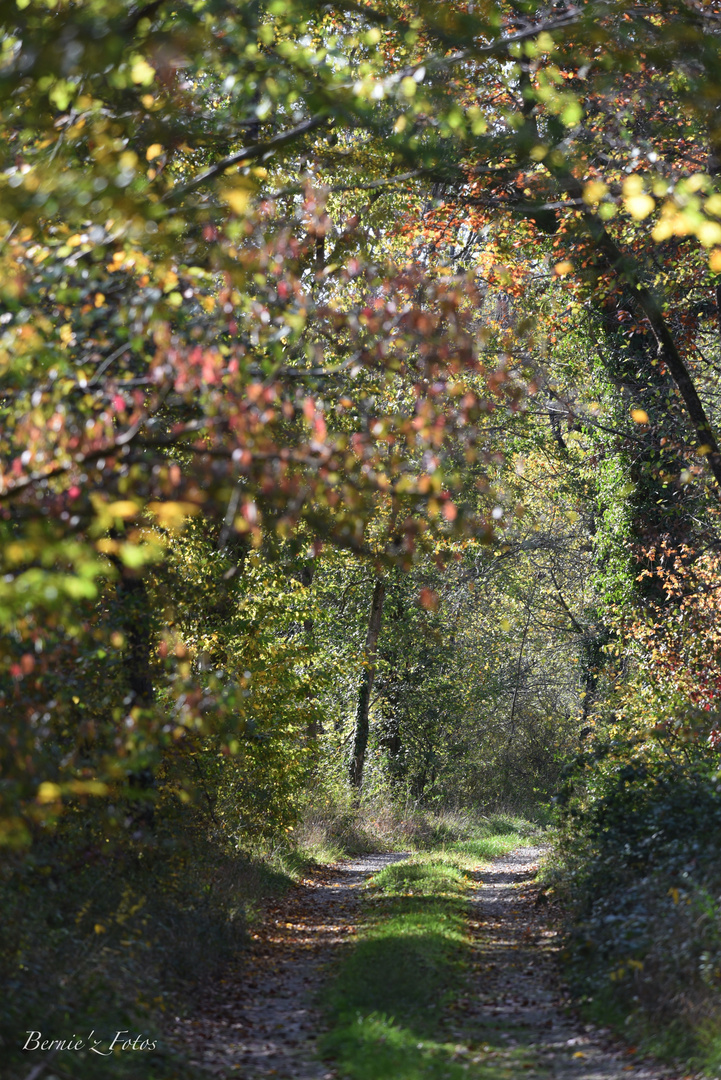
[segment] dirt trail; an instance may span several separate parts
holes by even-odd
[[[333,1065],[315,1059],[315,1042],[324,1029],[317,998],[330,970],[353,941],[360,909],[360,888],[371,874],[406,855],[372,855],[315,871],[266,912],[263,923],[254,935],[250,955],[226,971],[222,979],[203,989],[193,1021],[177,1021],[175,1039],[186,1047],[191,1062],[213,1074],[252,1080],[273,1076],[279,1080],[336,1080]],[[499,1074],[559,1080],[674,1080],[674,1072],[636,1059],[634,1054],[566,1013],[557,973],[558,936],[534,901],[538,891],[529,886],[543,850],[525,846],[478,873],[472,898],[473,972],[469,992],[447,1016],[446,1037],[456,1043],[456,1059],[467,1063],[472,1078],[474,1062],[497,1065]]]
[[[482,1039],[484,1029],[511,1048],[527,1048],[523,1066],[526,1076],[537,1074],[562,1080],[673,1080],[677,1073],[649,1062],[637,1061],[634,1051],[620,1046],[604,1032],[582,1024],[573,1015],[567,1015],[557,973],[558,936],[544,912],[536,906],[537,890],[528,887],[536,872],[543,849],[525,847],[495,861],[488,869],[477,874],[478,886],[473,897],[474,967],[473,994],[462,1002],[457,1034],[471,1035],[476,1043]],[[498,1054],[498,1065],[503,1064],[503,1052]]]
[[[273,1076],[279,1080],[331,1080],[337,1073],[314,1058],[315,1044],[324,1027],[317,1000],[331,963],[337,962],[354,937],[360,906],[360,889],[367,878],[389,864],[407,858],[407,853],[370,855],[313,871],[274,905],[266,907],[262,925],[252,935],[252,948],[236,967],[230,967],[219,982],[204,987],[193,1021],[178,1022],[174,1036],[189,1048],[191,1062],[214,1074],[252,1080]]]

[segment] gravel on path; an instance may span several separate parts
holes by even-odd
[[[536,904],[538,890],[529,887],[545,850],[537,847],[522,847],[494,862],[476,875],[477,886],[472,898],[473,912],[471,921],[475,955],[473,989],[463,1013],[463,1032],[475,1029],[476,1040],[484,1028],[511,1047],[524,1047],[530,1053],[524,1069],[557,1080],[671,1080],[678,1075],[674,1070],[646,1060],[638,1060],[633,1048],[620,1046],[607,1032],[584,1024],[570,1012],[558,975],[559,932],[549,921],[547,913]]]
[[[191,1063],[214,1075],[252,1080],[337,1080],[332,1064],[318,1060],[314,1047],[325,1029],[318,999],[332,969],[352,944],[360,912],[360,891],[367,878],[389,864],[408,857],[406,853],[367,855],[313,871],[266,911],[253,935],[250,950],[235,964],[230,964],[219,979],[202,987],[192,1019],[176,1020],[174,1042],[184,1047]],[[606,1032],[584,1024],[570,1012],[558,975],[559,933],[536,902],[538,890],[531,885],[544,849],[524,846],[470,876],[476,881],[471,897],[472,972],[467,991],[445,1017],[443,1038],[456,1043],[454,1058],[467,1064],[472,1078],[474,1060],[486,1067],[496,1062],[499,1075],[560,1080],[680,1080],[675,1071],[638,1058],[631,1048],[621,1046]]]
[[[250,951],[225,970],[219,981],[204,985],[192,1019],[176,1020],[173,1040],[189,1049],[190,1062],[212,1074],[254,1080],[273,1077],[277,1080],[332,1080],[336,1075],[330,1066],[315,1058],[315,1043],[325,1029],[317,1001],[332,961],[335,965],[354,938],[360,906],[360,888],[369,877],[391,863],[408,857],[408,852],[362,856],[312,871],[274,905],[266,906],[262,922],[254,929]]]

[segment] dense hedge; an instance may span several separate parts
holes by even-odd
[[[634,1037],[662,1053],[711,1067],[721,1061],[721,864],[718,857],[721,844],[721,773],[714,755],[696,748],[665,758],[650,754],[648,745],[616,742],[597,745],[594,751],[580,757],[568,770],[561,814],[562,884],[570,917],[568,968],[574,989],[596,1020],[624,1024]]]

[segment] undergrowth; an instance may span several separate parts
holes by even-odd
[[[177,1080],[196,1075],[173,1051],[165,1035],[168,1017],[190,1009],[195,988],[246,946],[248,923],[259,916],[264,898],[289,886],[302,858],[291,852],[275,852],[266,857],[236,851],[209,835],[206,822],[186,807],[176,814],[156,814],[153,826],[136,838],[124,831],[103,836],[89,817],[68,815],[54,835],[39,839],[29,855],[5,860],[0,878],[0,920],[14,932],[3,936],[0,952],[0,982],[5,990],[0,1016],[0,1052],[6,1077],[21,1080],[38,1061],[38,1053],[22,1050],[30,1031],[41,1032],[43,1040],[81,1038],[85,1046],[60,1056],[75,1080],[97,1080],[99,1064],[104,1075],[122,1080],[172,1077]],[[156,1048],[104,1056],[115,1033],[123,1029]],[[95,1051],[90,1050],[89,1032],[99,1041]]]
[[[310,802],[303,808],[300,821],[293,835],[293,845],[305,857],[322,862],[332,861],[345,855],[400,851],[432,851],[448,848],[476,859],[492,859],[507,851],[503,837],[523,838],[539,835],[540,826],[509,812],[497,811],[484,814],[468,810],[427,808],[394,800],[384,791],[376,792],[356,803],[347,792],[331,790],[318,801]]]
[[[577,773],[572,781],[576,786],[561,823],[558,863],[546,875],[546,886],[559,894],[569,918],[568,971],[572,987],[587,1017],[602,1025],[615,1027],[647,1052],[717,1075],[721,1066],[721,871],[717,857],[721,838],[721,774],[700,760],[654,762],[653,769],[632,749],[620,754],[621,768],[607,752],[591,776]]]

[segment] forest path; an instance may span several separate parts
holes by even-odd
[[[652,1063],[635,1060],[635,1054],[566,1012],[567,1002],[560,987],[557,970],[558,934],[536,902],[537,890],[532,884],[543,849],[523,846],[470,876],[476,885],[471,895],[472,960],[467,992],[448,1012],[443,1037],[455,1044],[453,1058],[470,1080],[477,1075],[505,1078],[534,1077],[545,1080],[669,1080],[678,1074]],[[248,1080],[335,1080],[338,1075],[332,1063],[319,1061],[315,1055],[316,1042],[326,1029],[317,999],[330,972],[351,945],[361,911],[361,890],[369,876],[406,854],[376,854],[315,870],[269,908],[253,936],[251,951],[224,972],[224,978],[204,988],[193,1020],[178,1022],[175,1037],[187,1047],[191,1063],[214,1075]]]

